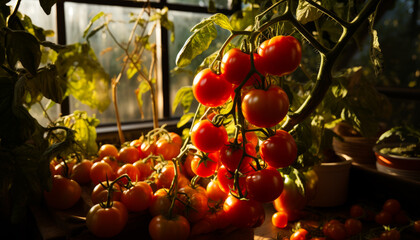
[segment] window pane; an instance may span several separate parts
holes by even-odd
[[[203,7],[208,7],[209,5],[209,0],[169,0],[166,2],[171,3],[173,3],[191,5]],[[214,1],[216,8],[225,9],[232,9],[232,0],[214,0]]]
[[[124,45],[128,40],[133,24],[129,22],[131,14],[136,16],[140,13],[141,9],[137,9],[122,7],[93,5],[89,4],[65,3],[65,11],[67,43],[83,42],[82,35],[90,20],[97,14],[102,11],[106,14],[110,14],[113,22],[109,24],[109,28],[117,41]],[[110,34],[104,31],[100,31],[91,38],[89,40],[95,52],[98,59],[111,78],[116,77],[122,69],[122,56],[124,51],[116,45]],[[121,122],[141,121],[141,116],[135,92],[139,85],[139,81],[134,77],[129,80],[124,72],[117,89],[117,99]],[[91,114],[95,113],[100,120],[101,124],[116,123],[115,111],[112,103],[104,113],[91,109],[74,98],[70,98],[70,111],[79,110],[84,110]],[[152,119],[152,110],[149,92],[143,95],[143,104],[144,120]],[[149,66],[151,57],[148,51],[144,51],[142,58],[146,66]],[[92,28],[93,29],[103,23],[102,19],[95,22]],[[149,41],[156,41],[154,35]],[[107,49],[106,53],[103,52]]]
[[[185,42],[191,35],[190,29],[204,18],[211,16],[212,15],[175,11],[170,11],[169,16],[170,20],[174,21],[175,27],[175,42],[169,44],[169,65],[170,69],[174,69],[176,67],[175,60],[179,51],[183,46]],[[184,68],[185,71],[179,72],[170,76],[170,100],[171,114],[172,112],[172,103],[179,89],[185,86],[191,86],[193,81],[195,71],[205,58],[206,57],[218,50],[229,35],[229,31],[217,27],[218,33],[217,37],[206,51],[194,59],[191,64]],[[182,116],[182,110],[179,106],[173,116]],[[194,106],[192,106],[191,111],[194,111]]]

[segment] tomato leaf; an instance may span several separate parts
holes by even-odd
[[[183,115],[182,115],[180,119],[177,123],[177,127],[179,128],[183,126],[189,122],[191,118],[192,119],[194,117],[194,113],[187,113]]]
[[[213,21],[208,19],[204,19],[204,20],[192,28],[193,33],[187,40],[182,48],[179,52],[176,58],[176,65],[179,67],[184,67],[190,64],[193,59],[200,54],[206,50],[207,50],[211,43],[217,36],[217,31]]]
[[[51,13],[51,9],[54,4],[56,4],[57,0],[39,0],[41,6],[45,13],[48,15]]]
[[[53,65],[48,65],[48,66],[40,69],[34,79],[36,85],[40,92],[47,98],[52,100],[57,103],[61,103],[63,99],[65,92],[67,88],[66,81],[59,76],[56,67]]]
[[[370,52],[370,58],[372,63],[373,63],[375,74],[377,76],[382,72],[383,68],[383,64],[384,60],[383,59],[383,55],[380,46],[377,32],[374,28],[375,18],[377,10],[377,8],[374,13],[368,18],[369,22],[369,28],[371,35],[371,44],[369,54]]]
[[[194,98],[192,88],[191,86],[187,86],[179,89],[176,94],[175,98],[173,102],[172,109],[173,113],[174,113],[178,105],[180,104],[183,109],[184,114],[185,113],[188,113],[192,104]]]
[[[35,75],[38,67],[40,63],[42,54],[40,49],[40,45],[37,39],[31,34],[27,32],[18,30],[17,31],[9,30],[6,35],[5,45],[6,49],[6,54],[8,62],[10,67],[14,68],[17,62],[20,61],[24,68],[28,70],[31,74]]]
[[[103,16],[105,15],[105,13],[101,11],[102,12],[100,12],[93,17],[90,21],[88,25],[85,29],[83,33],[83,38],[88,38],[91,36],[99,30],[98,28],[96,31],[92,31],[90,34],[89,33],[89,37],[88,36],[88,34],[91,28],[95,22]],[[101,28],[102,28],[106,25],[103,24]],[[92,32],[94,33],[92,34]]]
[[[299,0],[299,3],[296,12],[296,17],[298,21],[302,24],[307,24],[305,23],[311,22],[316,20],[322,16],[322,12],[317,9],[317,8],[310,4],[306,1],[302,0]],[[320,5],[320,1],[314,1],[316,2]]]

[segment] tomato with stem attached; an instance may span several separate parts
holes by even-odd
[[[220,156],[220,162],[225,166],[227,170],[233,172],[237,169],[242,173],[246,174],[253,171],[251,165],[253,161],[252,157],[256,157],[256,153],[255,146],[251,143],[245,143],[245,153],[242,147],[242,144],[237,144],[232,143],[225,145],[221,148],[219,152]]]
[[[160,155],[166,160],[171,160],[176,157],[177,157],[180,152],[180,148],[179,143],[171,141],[165,138],[161,138],[157,140],[156,145],[155,153],[158,155]]]
[[[134,212],[138,212],[143,211],[149,208],[150,207],[153,195],[153,191],[149,184],[145,182],[141,181],[142,182],[136,182],[131,186],[123,191],[121,198],[121,202],[126,206],[128,211]]]
[[[297,157],[297,146],[295,141],[293,137],[287,131],[281,130],[277,130],[274,136],[269,137],[268,139],[261,143],[260,152],[261,158],[270,166],[274,168],[283,168],[289,166],[294,162]]]
[[[191,161],[191,170],[197,175],[204,178],[212,176],[216,171],[219,165],[219,154],[217,153],[211,153],[207,155],[195,155]]]
[[[115,173],[112,167],[107,163],[103,161],[98,161],[100,162],[95,162],[92,166],[90,172],[90,177],[93,184],[97,184],[100,182],[109,180],[111,181],[115,179]]]
[[[75,205],[79,200],[81,196],[81,188],[79,184],[75,181],[71,179],[64,177],[60,175],[54,175],[52,181],[52,188],[48,191],[44,191],[44,198],[48,206],[55,209],[64,210],[69,208]]]
[[[247,197],[256,201],[264,203],[273,201],[278,198],[281,194],[283,190],[283,179],[280,173],[276,169],[268,167],[270,168],[263,169],[250,173],[246,178],[246,188],[248,192]]]
[[[112,183],[108,181],[104,181],[102,182],[97,184],[93,189],[91,193],[91,200],[93,204],[95,204],[105,202],[108,200],[108,196],[110,188],[110,183]],[[113,184],[112,186],[111,201],[120,201],[122,193],[122,191],[121,187],[117,184]]]
[[[198,102],[208,107],[217,107],[222,105],[228,101],[231,95],[232,89],[231,83],[230,83],[224,79],[223,75],[218,75],[208,68],[206,68],[199,72],[194,78],[192,87],[194,96]]]
[[[110,203],[108,207],[102,204],[97,204],[91,207],[86,216],[86,223],[87,227],[91,233],[98,237],[102,237],[107,238],[114,237],[122,231],[126,225],[128,218],[128,212],[126,208],[122,202],[114,201]]]
[[[205,119],[200,121],[193,126],[191,134],[191,140],[194,146],[200,151],[209,153],[218,151],[227,143],[228,139],[227,131],[224,126],[216,126],[211,122]]]

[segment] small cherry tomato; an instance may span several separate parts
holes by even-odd
[[[285,228],[287,226],[288,222],[288,216],[286,212],[277,212],[272,215],[272,224],[278,228]]]

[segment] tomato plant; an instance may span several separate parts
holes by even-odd
[[[298,40],[292,36],[276,36],[263,42],[258,48],[258,53],[261,57],[264,68],[267,73],[280,76],[284,75],[289,74],[296,70],[300,63],[302,55],[302,51],[301,46]]]
[[[159,240],[176,239],[183,240],[187,239],[190,233],[190,225],[187,219],[180,215],[176,215],[170,218],[163,215],[157,215],[150,221],[149,226],[149,234],[153,240]]]
[[[231,95],[232,87],[230,83],[224,79],[223,75],[218,75],[213,72],[208,68],[201,71],[194,77],[193,84],[192,89],[193,87],[193,93],[198,102],[206,106],[211,107],[216,107],[221,105],[227,102]]]
[[[62,210],[67,209],[75,205],[79,200],[81,196],[81,188],[79,184],[75,181],[71,179],[64,177],[60,175],[53,176],[52,185],[51,189],[48,191],[44,191],[44,198],[48,206],[52,208]]]
[[[287,95],[284,90],[277,86],[272,85],[267,90],[259,89],[253,89],[246,93],[244,97],[241,105],[241,109],[243,113],[245,119],[250,123],[258,127],[265,128],[269,128],[274,126],[281,122],[286,115],[288,111],[289,107],[289,99]]]
[[[201,120],[193,126],[191,134],[191,140],[195,147],[201,151],[209,153],[218,151],[223,147],[228,140],[228,136],[226,130],[224,126],[216,126],[211,122],[207,120]]]
[[[110,206],[104,206],[100,204],[97,204],[91,207],[86,216],[86,224],[89,231],[93,234],[98,237],[104,237],[108,238],[113,237],[120,233],[126,225],[128,218],[128,212],[126,208],[122,203],[117,201],[113,201]]]
[[[274,168],[283,168],[288,166],[292,164],[295,160],[297,156],[297,146],[295,141],[293,137],[287,132],[283,130],[277,130],[275,135],[270,137],[261,144],[260,151],[261,158],[270,166]]]

